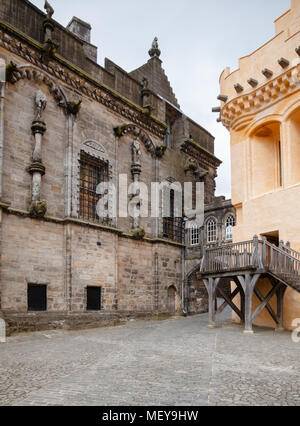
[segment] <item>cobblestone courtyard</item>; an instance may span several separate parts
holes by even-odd
[[[221,328],[210,331],[207,327],[207,315],[186,318],[173,319],[161,322],[131,322],[121,327],[71,332],[47,332],[11,337],[6,344],[0,345],[0,405],[213,405],[300,405],[300,345],[292,342],[290,332],[279,334],[271,330],[257,329],[254,336],[243,335],[241,327],[228,323]]]

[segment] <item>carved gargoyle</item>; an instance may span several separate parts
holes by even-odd
[[[11,61],[10,63],[6,65],[6,81],[12,83],[13,83],[17,80],[15,79],[14,78],[14,72],[15,74],[18,70],[17,65],[13,62]]]
[[[82,100],[77,101],[67,102],[67,111],[68,113],[76,116],[79,112],[82,106]]]
[[[145,235],[146,235],[146,231],[142,228],[137,228],[139,229],[135,229],[131,231],[131,234],[133,238],[137,240],[141,240],[144,239]]]
[[[38,201],[32,203],[29,208],[29,215],[34,218],[42,218],[46,215],[47,209],[47,202],[45,201]]]

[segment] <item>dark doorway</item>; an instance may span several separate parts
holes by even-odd
[[[37,285],[29,284],[28,287],[28,311],[46,311],[47,309],[47,286],[45,285]]]
[[[168,293],[168,312],[171,313],[175,313],[176,309],[175,304],[176,294],[176,290],[174,286],[170,287],[169,286]]]
[[[100,311],[101,309],[101,287],[87,287],[87,310],[90,311]]]
[[[266,237],[268,242],[278,247],[279,245],[280,240],[279,239],[279,231],[274,231],[269,233],[263,234],[261,234],[262,237]]]

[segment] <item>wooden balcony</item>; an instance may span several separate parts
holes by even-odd
[[[200,267],[199,278],[203,280],[209,295],[209,316],[210,326],[214,326],[215,314],[220,312],[228,305],[233,309],[245,324],[245,331],[252,334],[252,324],[257,315],[266,308],[279,328],[283,328],[283,299],[286,288],[290,287],[300,293],[300,253],[290,248],[289,244],[280,243],[279,247],[271,244],[264,237],[261,241],[256,235],[252,240],[238,243],[204,247],[204,252]],[[219,287],[221,280],[230,278],[236,285],[236,289],[232,292],[231,297],[222,294],[225,301],[221,308],[216,309],[216,298],[217,290],[221,291]],[[260,278],[268,278],[273,288],[265,298],[255,286]],[[261,302],[260,306],[252,313],[252,302],[254,293]],[[275,294],[277,295],[277,314],[268,303]],[[239,307],[234,301],[239,294]]]

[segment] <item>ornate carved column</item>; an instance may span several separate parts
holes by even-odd
[[[133,183],[139,183],[141,171],[142,171],[141,164],[140,165],[141,149],[140,144],[137,139],[132,143],[131,147],[132,151],[132,162],[131,171],[132,175]],[[136,190],[132,195],[131,193],[131,198],[130,203],[135,204],[138,209],[140,206],[141,201],[140,194],[138,190]],[[140,225],[140,217],[134,217],[133,220],[133,229],[139,229]]]
[[[30,215],[34,217],[43,217],[46,213],[47,209],[47,205],[46,201],[41,201],[40,197],[41,191],[41,187],[42,177],[45,173],[45,167],[42,161],[42,140],[43,136],[47,129],[45,123],[42,119],[42,114],[46,107],[47,103],[47,99],[43,92],[38,91],[36,95],[35,103],[37,112],[36,119],[33,121],[31,129],[35,138],[35,146],[32,158],[32,164],[29,166],[28,171],[32,176],[32,197],[31,204],[29,210]]]

